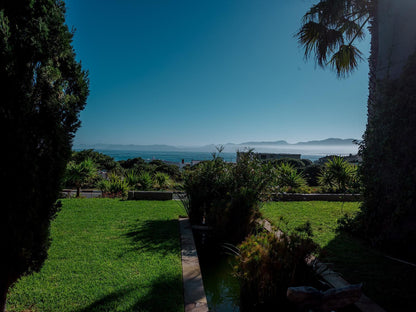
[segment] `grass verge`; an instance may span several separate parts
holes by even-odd
[[[351,283],[357,283],[362,282],[364,293],[388,311],[404,311],[414,308],[414,300],[416,292],[416,268],[387,259],[383,254],[369,247],[357,238],[352,237],[345,233],[336,233],[337,220],[346,213],[352,215],[358,212],[360,203],[350,202],[328,202],[312,201],[310,202],[271,202],[264,205],[261,212],[271,223],[283,229],[291,229],[310,220],[314,235],[314,240],[321,246],[322,250],[319,257],[322,261],[332,263],[331,267]]]
[[[115,199],[63,199],[63,207],[51,227],[52,244],[49,253],[49,257],[40,272],[23,278],[10,290],[7,311],[141,311],[183,311],[183,300],[178,215],[185,213],[177,201],[122,201]]]

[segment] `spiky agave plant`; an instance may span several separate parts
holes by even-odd
[[[334,157],[326,163],[321,175],[319,179],[321,185],[331,188],[333,188],[337,191],[345,192],[348,186],[352,180],[355,172],[355,167],[350,164],[340,157]]]

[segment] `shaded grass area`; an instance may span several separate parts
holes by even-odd
[[[63,199],[63,206],[51,228],[52,243],[48,259],[40,272],[23,278],[13,287],[8,297],[7,311],[83,311],[183,311],[183,298],[178,215],[184,214],[183,208],[175,201],[122,201],[115,199]]]
[[[341,218],[345,213],[353,215],[359,211],[359,203],[323,202],[274,202],[266,203],[262,209],[263,216],[275,225],[285,229],[292,229],[309,220],[314,234],[314,239],[322,248],[319,258],[324,262],[329,262],[331,267],[338,272],[350,283],[357,283],[362,282],[364,293],[388,311],[396,311],[413,310],[416,291],[416,268],[388,259],[381,253],[369,247],[363,242],[345,233],[337,233],[337,219]]]

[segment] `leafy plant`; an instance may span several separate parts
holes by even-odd
[[[303,175],[306,181],[309,186],[317,186],[319,185],[319,181],[318,179],[320,175],[322,170],[322,166],[318,164],[311,164],[307,166],[302,170],[302,175]]]
[[[146,172],[141,172],[138,176],[138,184],[140,189],[143,190],[149,190],[151,189],[153,185],[153,181],[151,176],[150,173]]]
[[[283,188],[285,187],[292,191],[294,191],[298,188],[300,188],[306,186],[306,183],[303,177],[291,164],[283,162],[275,169],[275,176],[276,174],[275,180],[278,187]]]
[[[326,191],[333,192],[346,192],[349,188],[349,190],[353,190],[352,186],[356,186],[359,185],[359,179],[356,166],[350,164],[340,157],[333,157],[332,159],[328,160],[323,169],[321,174],[318,179],[320,184],[321,185],[326,188]]]
[[[133,188],[136,188],[139,183],[140,180],[139,175],[136,171],[131,169],[132,170],[126,170],[125,173],[125,180],[128,185]]]
[[[169,175],[165,173],[161,172],[156,172],[155,176],[154,174],[154,179],[157,183],[159,188],[161,189],[165,189],[168,185],[169,179]]]
[[[259,160],[255,158],[252,152],[248,152],[241,155],[237,164],[233,164],[227,163],[217,155],[214,155],[213,160],[201,163],[195,168],[187,172],[184,183],[184,190],[186,191],[188,202],[186,203],[191,222],[195,224],[206,224],[214,228],[214,234],[219,241],[236,242],[240,242],[248,234],[254,226],[253,222],[258,215],[261,193],[265,188],[269,181],[269,177],[266,173],[264,167]]]
[[[97,176],[97,169],[95,163],[89,157],[80,163],[76,163],[72,161],[67,164],[65,176],[65,180],[68,185],[73,185],[77,188],[76,197],[80,197],[80,191],[81,187]]]
[[[97,185],[100,189],[102,191],[103,197],[112,197],[110,198],[118,197],[125,198],[127,195],[129,187],[129,185],[126,180],[119,176],[114,173],[110,173],[108,177],[108,180],[101,180]]]
[[[119,163],[115,161],[113,157],[104,154],[99,152],[92,149],[85,149],[87,150],[73,151],[71,158],[74,162],[79,163],[87,159],[92,159],[96,165],[97,169],[102,170],[115,172],[120,173],[121,169]]]
[[[316,282],[312,269],[305,262],[306,258],[312,253],[316,252],[318,247],[311,239],[312,234],[310,224],[306,223],[305,225],[299,227],[289,234],[282,233],[278,236],[274,233],[261,233],[249,236],[242,244],[238,246],[237,264],[234,268],[236,274],[240,282],[241,288],[241,293],[240,297],[243,311],[264,311],[285,310],[290,305],[286,298],[287,288],[291,286],[309,285]]]

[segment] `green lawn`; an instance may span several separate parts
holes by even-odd
[[[9,293],[7,311],[13,311],[171,311],[183,311],[183,298],[178,215],[185,213],[177,201],[158,202],[152,201],[122,201],[115,199],[63,199],[63,206],[51,228],[52,243],[48,259],[40,272],[33,275],[22,278]]]
[[[323,248],[319,257],[322,261],[331,263],[334,270],[340,273],[350,283],[363,283],[364,293],[388,311],[402,311],[413,310],[416,291],[416,268],[387,259],[383,254],[366,246],[363,242],[344,233],[336,233],[337,219],[347,213],[352,215],[359,211],[359,203],[324,202],[313,201],[309,202],[274,202],[266,203],[262,209],[263,216],[277,226],[282,225],[281,216],[287,224],[287,228],[291,229],[309,220],[314,233],[314,240]]]

